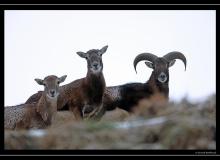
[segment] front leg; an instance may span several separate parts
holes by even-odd
[[[74,106],[72,106],[68,109],[71,111],[72,111],[74,115],[76,120],[82,120],[83,116],[82,118],[82,115],[80,107]]]
[[[100,120],[103,115],[105,112],[103,105],[104,104],[99,104],[101,105],[84,105],[82,111],[83,119],[86,120],[90,119],[91,120]]]
[[[106,109],[102,103],[93,117],[94,120],[98,120],[98,121],[102,118],[106,111]]]
[[[95,108],[95,107],[91,105],[85,104],[82,108],[82,118],[86,120],[90,119],[91,114],[94,112]]]

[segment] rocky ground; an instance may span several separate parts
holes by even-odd
[[[118,109],[106,113],[100,122],[76,122],[71,113],[67,112],[63,113],[56,119],[56,123],[47,129],[41,130],[25,130],[15,131],[5,130],[5,149],[151,149],[155,150],[160,149],[206,149],[216,149],[216,96],[212,95],[202,102],[198,103],[191,103],[184,99],[180,103],[166,102],[159,97],[149,100],[144,100],[139,103],[133,111],[133,114],[129,114],[122,110]]]

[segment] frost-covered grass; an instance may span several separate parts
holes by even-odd
[[[72,114],[67,113],[55,120],[58,122],[47,129],[41,130],[37,130],[5,131],[5,149],[216,149],[216,96],[212,95],[202,102],[196,103],[191,103],[185,99],[178,103],[160,101],[160,98],[156,98],[151,100],[144,100],[139,103],[134,110],[132,115],[122,110],[118,109],[106,113],[100,122],[76,122],[74,119],[68,120],[67,116]]]

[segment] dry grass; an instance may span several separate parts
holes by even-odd
[[[133,111],[133,114],[129,114],[126,111],[118,109],[105,114],[101,121],[97,122],[76,122],[72,114],[68,112],[59,114],[55,121],[57,122],[47,129],[36,132],[28,131],[24,130],[20,131],[5,131],[5,149],[216,149],[216,142],[215,138],[216,134],[216,99],[215,95],[211,96],[204,102],[193,104],[185,100],[179,103],[167,102],[159,95],[158,95],[149,100],[143,100],[137,105]]]

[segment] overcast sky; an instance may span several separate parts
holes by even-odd
[[[36,78],[43,78],[48,75],[67,76],[66,81],[62,84],[67,84],[79,78],[85,77],[87,70],[86,61],[75,53],[81,51],[85,52],[91,49],[101,49],[105,44],[109,46],[106,53],[103,56],[104,69],[103,70],[107,86],[118,85],[133,82],[146,82],[151,75],[152,69],[146,67],[144,61],[139,63],[137,67],[137,75],[133,67],[133,60],[139,54],[145,52],[149,52],[161,57],[171,51],[178,51],[183,53],[187,59],[187,68],[184,72],[184,64],[179,60],[169,69],[170,77],[169,85],[170,91],[169,95],[171,100],[178,101],[186,96],[191,100],[197,101],[202,99],[211,94],[216,92],[216,12],[212,10],[178,11],[136,10],[100,11],[73,10],[65,11],[43,11],[39,10],[35,11],[18,11],[6,10],[5,13],[5,82],[5,106],[15,105],[23,103],[33,94],[40,90],[43,90],[43,86],[38,85],[34,80]]]

